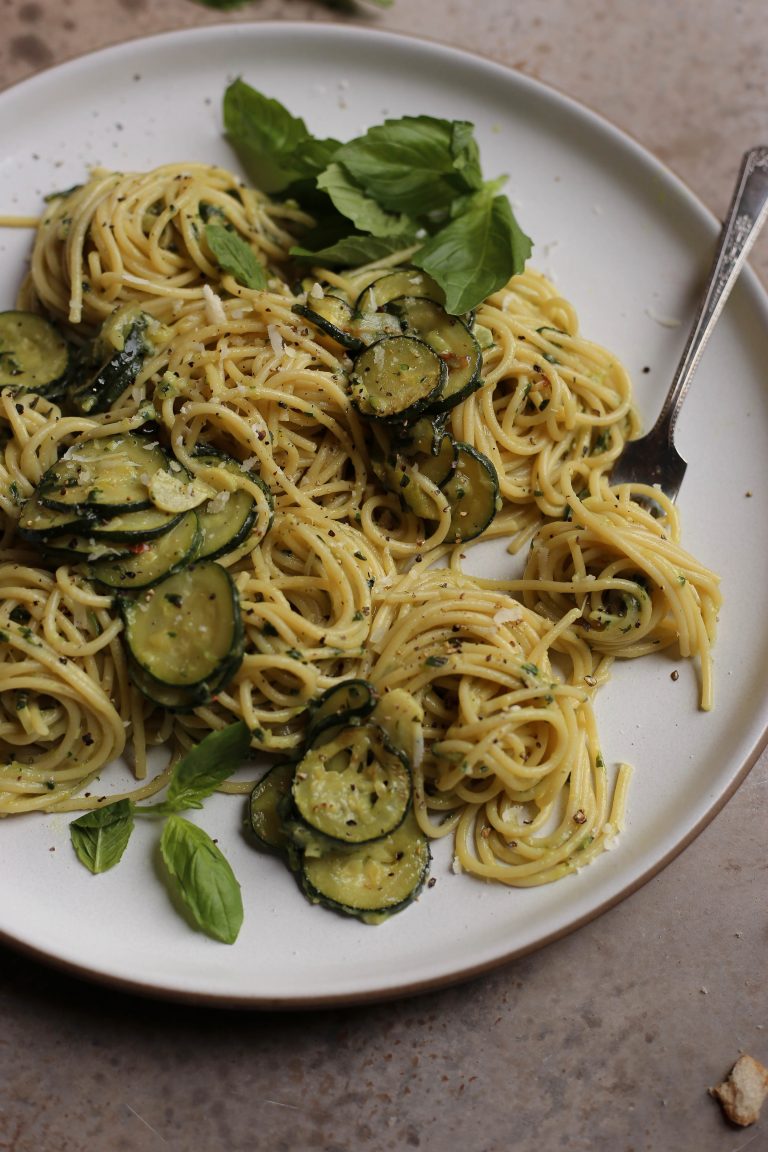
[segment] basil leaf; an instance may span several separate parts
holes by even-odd
[[[250,732],[245,722],[239,721],[220,730],[209,733],[202,741],[183,756],[175,766],[167,792],[165,802],[151,807],[155,811],[175,812],[185,809],[202,807],[202,801],[213,793],[217,787],[238,768],[247,755],[250,747]]]
[[[290,254],[299,260],[328,266],[353,267],[384,258],[411,245],[412,241],[411,236],[378,237],[353,233],[324,248],[313,250],[299,246],[291,247]]]
[[[243,921],[243,907],[240,887],[228,862],[217,846],[203,830],[180,816],[170,815],[165,823],[161,837],[160,846],[162,858],[196,924],[209,936],[225,943],[233,943],[236,939]]]
[[[127,845],[134,826],[133,805],[130,800],[124,799],[86,813],[70,823],[70,838],[77,857],[93,874],[103,873],[119,862]]]
[[[416,224],[403,214],[393,214],[385,211],[353,181],[349,174],[341,164],[332,162],[318,178],[317,186],[328,194],[335,207],[341,215],[351,221],[358,231],[366,232],[378,237],[401,235],[411,231],[415,236]]]
[[[412,217],[422,217],[441,209],[447,211],[456,196],[477,190],[482,186],[478,149],[472,134],[472,125],[466,122],[453,122],[426,116],[418,116],[386,121],[339,148],[333,159],[344,166],[358,184],[388,212],[403,212]]]
[[[230,274],[242,285],[251,289],[264,289],[267,283],[266,270],[245,240],[237,233],[222,225],[209,223],[205,228],[205,237],[210,249],[223,272]]]
[[[466,206],[464,211],[428,240],[412,257],[412,262],[433,277],[445,292],[445,310],[454,315],[459,315],[476,307],[489,295],[503,287],[511,276],[521,272],[531,251],[531,240],[518,226],[506,197],[492,194],[492,190],[474,197]]]
[[[294,182],[318,174],[330,161],[338,146],[337,141],[315,139],[310,133],[302,119],[292,116],[280,102],[265,96],[239,79],[228,86],[224,95],[223,115],[225,132],[253,182],[264,191],[271,194],[282,192]]]

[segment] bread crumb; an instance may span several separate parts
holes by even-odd
[[[740,1126],[748,1126],[757,1122],[763,1102],[768,1094],[768,1069],[748,1054],[743,1054],[735,1063],[726,1080],[710,1090],[710,1094],[720,1102],[727,1118],[733,1123]]]

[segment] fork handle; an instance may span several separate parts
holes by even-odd
[[[753,148],[744,155],[732,201],[722,233],[706,291],[701,301],[692,330],[662,409],[653,430],[660,431],[666,426],[668,442],[671,442],[678,413],[707,340],[757,235],[768,214],[768,146]]]

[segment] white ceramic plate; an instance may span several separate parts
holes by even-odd
[[[91,977],[163,996],[270,1007],[350,1001],[438,986],[539,946],[584,922],[635,888],[687,843],[737,785],[762,745],[768,721],[764,654],[768,647],[768,582],[763,578],[768,550],[768,387],[768,305],[756,279],[747,271],[734,293],[699,370],[679,425],[679,447],[690,464],[680,503],[687,547],[722,573],[725,601],[716,653],[716,711],[699,713],[695,673],[665,656],[621,667],[597,704],[606,761],[629,760],[635,765],[627,827],[616,849],[579,874],[542,889],[511,891],[452,874],[447,844],[437,851],[433,871],[438,883],[409,911],[374,929],[308,906],[281,864],[250,850],[240,837],[238,802],[216,797],[206,809],[204,826],[219,838],[243,885],[247,918],[237,945],[223,947],[192,931],[174,913],[154,872],[155,829],[142,826],[118,869],[94,879],[75,860],[68,843],[67,817],[25,817],[0,824],[0,938]],[[666,169],[619,132],[566,98],[501,67],[437,46],[355,29],[319,26],[253,24],[170,34],[100,52],[38,76],[0,96],[0,212],[36,214],[44,194],[80,181],[91,164],[133,169],[186,158],[235,165],[219,126],[224,85],[238,74],[303,116],[317,133],[349,138],[387,115],[426,113],[474,121],[486,176],[510,173],[509,191],[521,223],[535,240],[534,262],[576,303],[585,333],[614,349],[630,367],[645,420],[656,414],[687,332],[668,321],[688,317],[718,231],[715,221]],[[0,306],[11,306],[27,252],[28,234],[0,232]],[[493,561],[500,573],[510,564],[498,548]]]

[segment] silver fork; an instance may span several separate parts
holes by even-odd
[[[723,228],[707,288],[702,298],[690,336],[657,421],[647,434],[626,444],[612,471],[610,484],[641,483],[656,486],[673,502],[677,497],[687,466],[674,444],[674,431],[679,412],[705,345],[754,241],[768,214],[768,146],[753,148],[744,155],[730,209]]]

